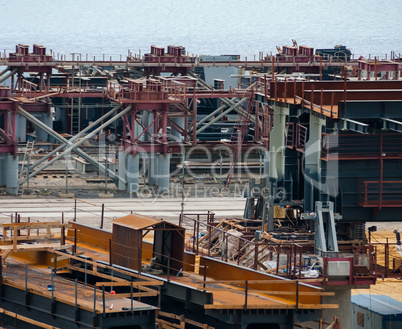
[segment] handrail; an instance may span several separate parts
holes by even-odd
[[[394,180],[390,181],[379,180],[375,180],[363,181],[360,177],[359,184],[359,203],[364,206],[369,207],[379,207],[380,209],[385,206],[402,207],[402,181],[398,181]]]

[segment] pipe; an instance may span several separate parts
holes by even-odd
[[[97,125],[101,122],[108,117],[114,113],[112,112],[118,111],[123,105],[122,103],[111,110],[81,131],[76,135],[72,137],[69,141],[72,143],[76,140],[82,136],[88,131]],[[36,167],[42,163],[62,149],[66,147],[67,145],[66,143],[62,143],[64,144],[60,145],[55,149],[49,153],[44,157],[29,167],[29,171],[31,171]]]
[[[2,83],[11,76],[15,74],[16,72],[17,74],[18,68],[15,68],[14,70],[10,72],[5,76],[1,78],[0,79],[0,84]]]
[[[223,112],[219,115],[210,121],[202,127],[195,132],[198,134],[210,126],[217,121],[222,117],[238,107],[248,99],[247,96],[231,106],[230,108]]]
[[[105,173],[107,171],[110,177],[114,179],[118,179],[120,181],[124,184],[127,184],[126,180],[121,177],[113,172],[107,170],[104,166],[77,147],[81,144],[87,139],[91,137],[104,128],[131,110],[131,106],[129,106],[124,110],[113,117],[93,131],[84,138],[74,144],[67,140],[63,137],[37,119],[29,113],[18,106],[19,113],[30,121],[37,125],[62,143],[69,145],[64,151],[47,163],[39,168],[34,172],[29,175],[21,184],[23,184],[27,181],[28,177],[31,178],[38,174],[38,173],[52,164],[57,160],[62,157],[67,153],[73,150],[79,155]]]
[[[197,123],[196,127],[198,127],[207,120],[226,108],[227,108],[227,105],[226,104],[221,106],[220,107],[211,113],[209,114]],[[194,129],[189,130],[191,131]]]
[[[11,69],[9,66],[1,72],[0,75],[1,76],[9,70]]]

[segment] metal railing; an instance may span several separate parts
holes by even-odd
[[[365,207],[402,207],[402,181],[384,181],[378,180],[374,181],[364,181],[361,179],[359,179],[359,204]]]

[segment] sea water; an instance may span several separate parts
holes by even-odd
[[[283,0],[279,1],[265,0],[244,1],[212,0],[84,0],[16,0],[10,1],[0,0],[0,50],[13,51],[17,43],[23,43],[31,46],[35,43],[42,44],[54,53],[68,55],[75,53],[109,57],[126,56],[129,50],[133,53],[148,53],[151,45],[166,46],[171,44],[184,46],[189,53],[205,55],[237,54],[250,59],[262,52],[276,54],[276,46],[292,45],[292,38],[299,44],[317,48],[331,48],[339,44],[346,45],[356,56],[379,56],[383,58],[393,50],[396,54],[402,53],[402,0],[368,0],[364,1],[338,0],[316,1],[310,0]]]

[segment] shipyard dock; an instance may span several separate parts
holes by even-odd
[[[363,58],[339,44],[332,49],[316,49],[298,44],[293,39],[293,46],[277,47],[277,53],[261,54],[251,59],[236,55],[202,56],[190,55],[183,46],[150,46],[150,52],[110,58],[55,54],[41,45],[17,45],[15,51],[3,52],[0,57],[0,109],[0,189],[4,196],[2,219],[3,234],[0,247],[2,260],[0,305],[6,320],[29,324],[33,327],[79,328],[236,328],[240,329],[349,328],[351,317],[351,289],[368,289],[380,278],[401,278],[400,233],[395,229],[395,241],[371,242],[371,235],[377,228],[373,223],[400,222],[399,212],[402,202],[401,150],[402,57],[394,52],[384,58]],[[29,205],[39,202],[39,196],[52,196],[40,212]],[[126,199],[125,206],[109,206],[100,199],[115,200],[114,196]],[[19,204],[7,201],[11,195],[20,199]],[[214,203],[214,197],[227,198],[225,203]],[[69,202],[52,201],[58,196],[68,198]],[[89,212],[96,217],[88,224]]]

